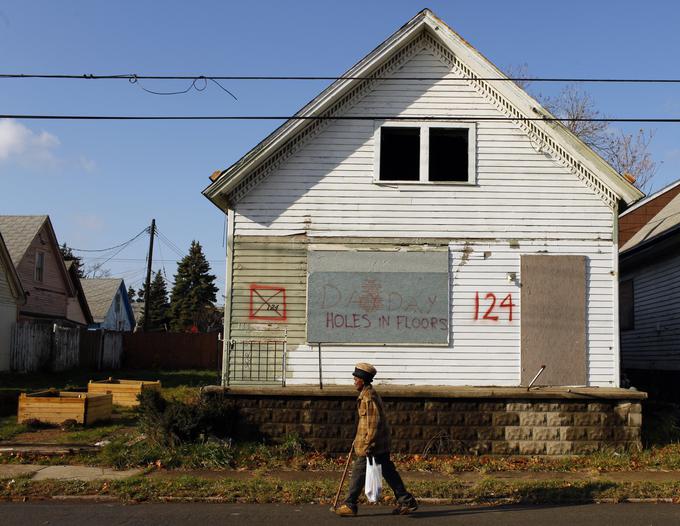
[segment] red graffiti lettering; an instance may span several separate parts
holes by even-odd
[[[489,300],[490,302],[481,319],[496,322],[500,320],[499,314],[493,312],[496,308],[497,298],[495,294],[491,292],[487,292],[484,297],[484,300]],[[503,298],[498,307],[508,309],[508,322],[513,322],[513,308],[516,306],[512,300],[512,294],[510,293]],[[480,293],[476,291],[475,295],[473,319],[478,321],[480,318]]]
[[[250,288],[249,317],[252,320],[275,321],[283,322],[287,320],[286,289],[280,286],[266,285],[251,283]]]
[[[500,304],[500,307],[508,308],[509,315],[508,317],[508,321],[511,322],[513,321],[513,308],[515,305],[512,300],[512,295],[508,294],[502,301]]]

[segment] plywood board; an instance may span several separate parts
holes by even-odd
[[[309,254],[307,338],[309,342],[401,344],[448,344],[449,332],[449,280],[447,251],[417,252],[396,252],[313,251]]]
[[[576,256],[522,255],[521,262],[521,384],[527,386],[542,366],[546,368],[534,385],[586,385],[586,256]]]

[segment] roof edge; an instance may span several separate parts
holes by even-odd
[[[620,214],[619,217],[622,217],[635,210],[638,209],[653,200],[671,190],[672,190],[680,185],[680,178],[677,181],[670,183],[664,187],[654,193],[649,195],[638,201],[633,205]]]

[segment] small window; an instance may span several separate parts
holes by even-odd
[[[121,299],[120,295],[117,295],[115,299],[115,310],[117,315],[120,315],[122,311],[121,306]]]
[[[631,330],[635,328],[634,323],[635,314],[634,307],[634,284],[632,278],[621,282],[619,286],[619,324],[621,330]]]
[[[419,183],[474,184],[476,167],[475,142],[476,127],[474,123],[456,123],[452,122],[422,123],[415,125],[411,123],[395,122],[376,127],[376,149],[374,182]]]
[[[381,153],[380,160],[380,179],[391,181],[418,181],[420,168],[420,129],[405,127],[383,127],[381,131],[380,149]]]
[[[35,269],[34,276],[35,280],[39,282],[43,282],[44,278],[45,253],[40,251],[36,251],[35,262]]]
[[[429,181],[437,182],[454,181],[464,182],[468,181],[468,137],[469,133],[467,129],[451,128],[430,128],[429,147]]]

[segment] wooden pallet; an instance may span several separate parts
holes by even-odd
[[[121,380],[110,378],[99,381],[90,381],[88,384],[88,393],[105,393],[113,395],[113,403],[119,405],[129,407],[137,406],[139,403],[137,396],[144,390],[153,389],[160,390],[161,386],[160,381],[128,380]]]
[[[31,420],[36,420],[47,423],[60,424],[68,420],[73,420],[80,424],[89,425],[96,421],[107,420],[111,419],[113,395],[109,394],[95,394],[80,392],[62,392],[55,390],[50,390],[27,394],[22,393],[19,398],[17,419],[19,423]]]

